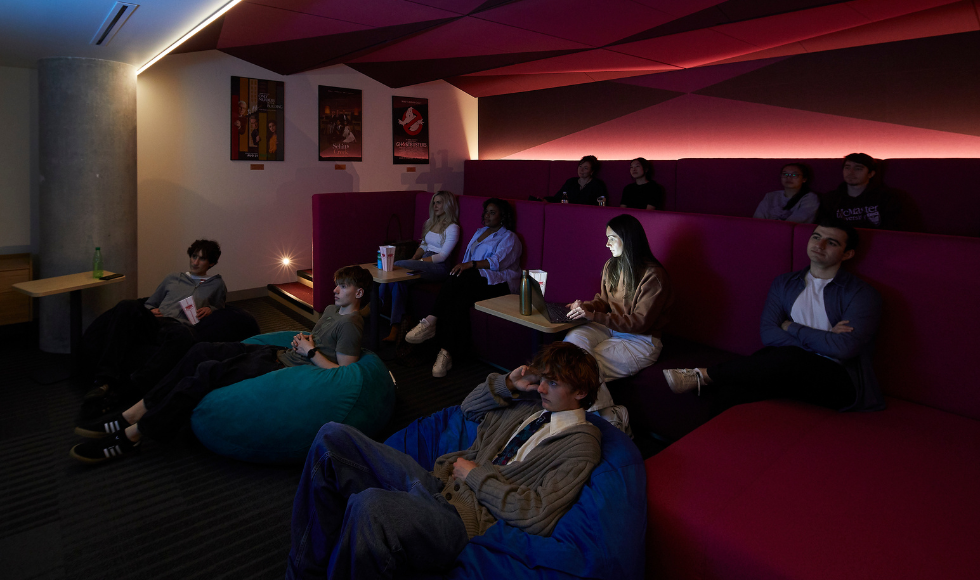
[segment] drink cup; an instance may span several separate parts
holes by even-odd
[[[395,246],[389,245],[380,246],[381,257],[382,261],[382,271],[392,271],[394,267]]]
[[[540,270],[529,270],[529,273],[532,278],[538,282],[543,296],[545,295],[547,275],[547,272]]]

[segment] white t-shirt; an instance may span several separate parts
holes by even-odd
[[[420,245],[423,251],[428,252],[435,252],[436,255],[432,257],[433,263],[441,263],[447,259],[458,241],[460,232],[460,227],[455,224],[450,224],[447,228],[443,240],[443,234],[430,231],[428,232]]]
[[[832,327],[827,316],[823,295],[825,287],[833,279],[818,279],[813,277],[811,273],[807,273],[805,280],[805,287],[794,303],[790,314],[793,321],[799,324],[823,331],[830,331]]]

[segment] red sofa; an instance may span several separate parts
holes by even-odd
[[[751,217],[765,193],[779,189],[778,171],[786,162],[801,161],[809,164],[816,174],[811,189],[822,193],[834,189],[841,181],[841,159],[682,159],[678,160],[652,160],[657,180],[666,188],[665,209],[671,211],[744,217]],[[980,196],[975,195],[975,176],[980,168],[980,159],[889,159],[882,162],[877,177],[890,187],[902,201],[906,230],[947,235],[980,236]],[[554,194],[566,179],[575,175],[576,161],[471,160],[464,162],[464,193],[470,195],[525,199],[530,195],[541,197]],[[603,161],[599,176],[606,182],[609,192],[608,205],[619,206],[623,187],[631,181],[628,171],[629,160]],[[501,192],[500,183],[514,184]]]
[[[889,406],[882,412],[845,414],[787,401],[771,401],[735,407],[715,417],[707,397],[672,395],[660,374],[664,367],[701,365],[752,352],[760,346],[759,319],[769,284],[776,275],[806,266],[805,245],[813,226],[689,213],[632,211],[644,225],[654,253],[664,262],[677,297],[660,362],[636,376],[609,384],[616,401],[629,407],[634,427],[679,440],[646,462],[648,481],[647,573],[649,578],[973,578],[980,559],[971,549],[980,535],[980,465],[980,399],[970,365],[977,343],[971,330],[980,326],[980,307],[969,290],[980,269],[980,238],[863,230],[858,256],[846,267],[876,287],[884,298],[884,314],[876,345],[875,366]],[[609,252],[603,247],[605,222],[623,209],[517,202],[518,231],[526,241],[525,265],[549,271],[548,300],[591,297]],[[430,193],[393,192],[316,195],[314,233],[320,235],[351,216],[327,209],[339,207],[388,207],[407,212],[402,223],[414,223],[417,237]],[[474,312],[474,340],[483,357],[507,367],[528,354],[529,337],[514,325]],[[371,260],[382,223],[343,231],[350,251]],[[462,197],[464,242],[473,234],[481,198]],[[334,256],[314,249],[314,257]],[[388,215],[374,211],[384,223]]]

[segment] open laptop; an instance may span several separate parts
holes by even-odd
[[[571,323],[576,324],[581,324],[589,321],[585,318],[572,320],[567,317],[569,309],[565,304],[545,301],[538,282],[532,278],[529,280],[532,294],[532,305],[537,310],[551,322],[557,324]]]

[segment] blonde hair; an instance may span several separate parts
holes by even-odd
[[[452,192],[446,191],[438,191],[431,197],[429,205],[429,217],[423,226],[422,239],[437,226],[441,226],[441,241],[445,242],[445,233],[449,226],[454,224],[459,226],[459,209],[456,197]],[[440,196],[443,201],[443,205],[444,213],[442,217],[437,219],[434,212],[434,201],[436,196]]]

